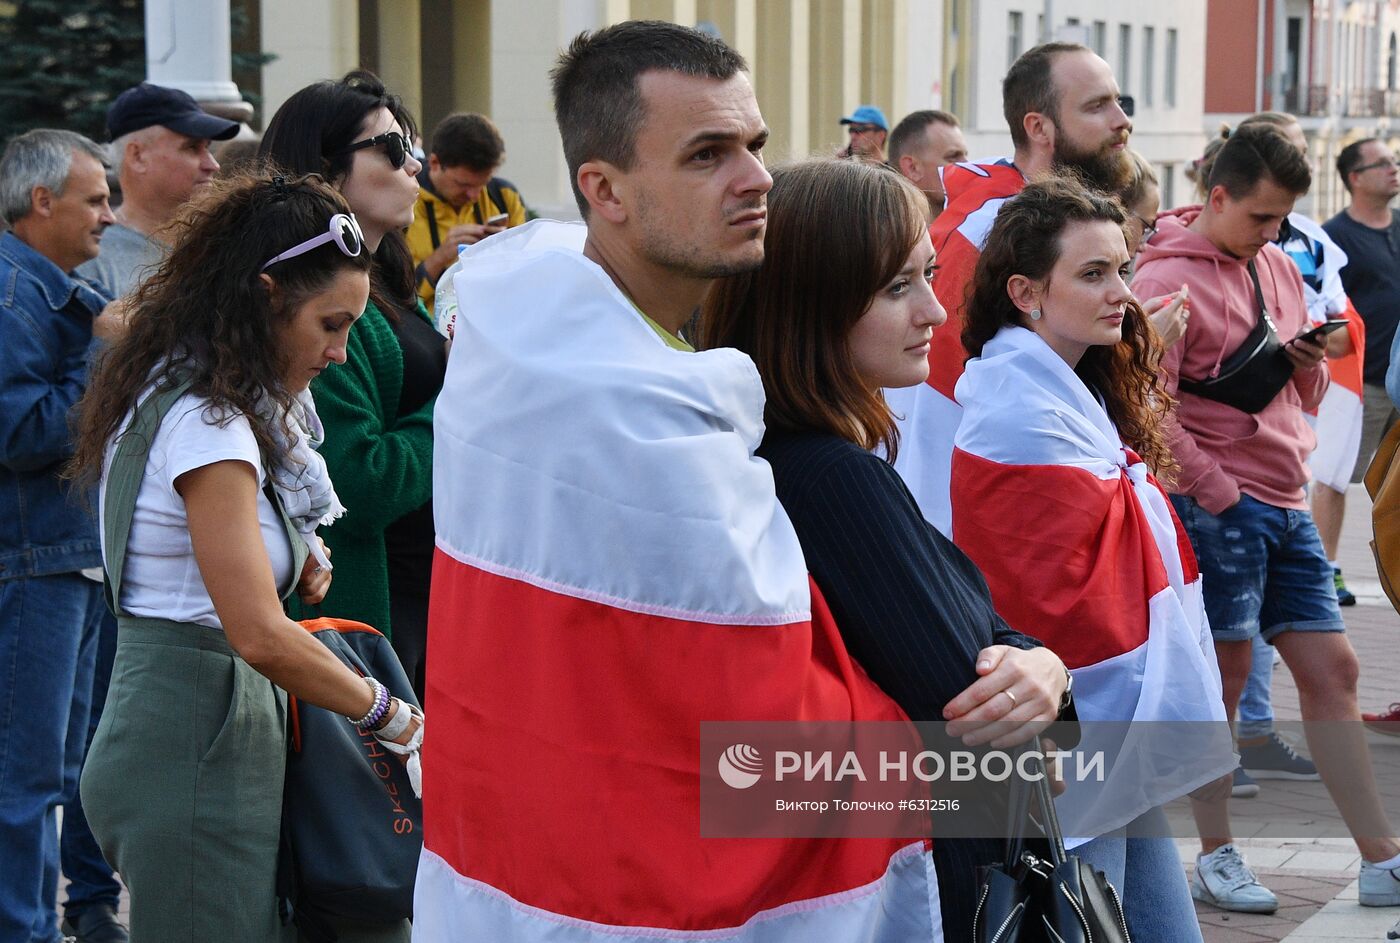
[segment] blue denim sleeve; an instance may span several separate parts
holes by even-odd
[[[1400,409],[1400,368],[1400,360],[1397,360],[1397,353],[1400,349],[1400,332],[1397,332],[1395,339],[1392,344],[1390,361],[1385,380],[1385,388],[1392,402]]]
[[[87,346],[62,352],[57,337],[44,339],[30,316],[15,307],[0,307],[0,465],[15,472],[37,471],[64,459],[72,453],[72,439],[68,414],[84,392],[87,376]]]

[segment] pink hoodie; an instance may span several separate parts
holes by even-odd
[[[1206,511],[1217,514],[1234,504],[1242,492],[1273,506],[1302,510],[1307,508],[1303,487],[1309,478],[1306,462],[1317,441],[1302,412],[1318,405],[1330,379],[1324,364],[1295,372],[1291,382],[1258,414],[1250,414],[1226,405],[1178,391],[1179,374],[1202,380],[1238,349],[1258,320],[1257,302],[1245,261],[1223,252],[1202,235],[1186,228],[1200,213],[1201,207],[1192,205],[1160,214],[1157,235],[1142,250],[1132,288],[1138,298],[1155,297],[1189,285],[1191,314],[1185,336],[1167,351],[1161,366],[1169,392],[1180,401],[1174,415],[1167,419],[1168,442],[1181,468],[1172,491],[1195,498]],[[1254,258],[1264,299],[1282,342],[1299,334],[1308,322],[1300,273],[1283,252],[1270,243]]]

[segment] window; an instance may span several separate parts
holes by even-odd
[[[1177,206],[1174,193],[1175,175],[1175,165],[1170,163],[1160,165],[1159,175],[1160,185],[1160,204],[1163,208]]]
[[[1023,14],[1018,11],[1010,11],[1008,15],[1007,40],[1007,66],[1008,70],[1020,55],[1023,47]]]
[[[1178,45],[1178,31],[1173,28],[1169,28],[1166,33],[1165,66],[1164,89],[1165,104],[1168,108],[1177,106],[1177,67]]]
[[[1154,103],[1155,34],[1155,27],[1148,26],[1143,28],[1142,96],[1145,105],[1151,107]]]
[[[1131,72],[1131,37],[1132,27],[1128,24],[1121,24],[1119,28],[1118,47],[1118,60],[1117,77],[1121,85],[1122,94],[1129,94],[1129,88]]]
[[[1097,55],[1101,57],[1105,56],[1106,38],[1106,22],[1097,20],[1092,23],[1091,46]]]

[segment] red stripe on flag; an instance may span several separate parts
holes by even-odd
[[[937,271],[933,286],[939,301],[947,313],[947,321],[935,329],[930,343],[928,384],[948,399],[953,400],[955,387],[963,372],[968,355],[960,339],[964,325],[965,290],[969,289],[980,251],[960,233],[954,230],[947,233],[946,238],[937,250]]]
[[[1126,475],[1108,481],[1068,466],[1003,465],[955,448],[952,465],[953,539],[985,573],[998,612],[1014,627],[1047,643],[1072,669],[1096,664],[1138,648],[1148,637],[1150,598],[1169,585],[1153,535]]]
[[[433,572],[426,707],[434,722],[431,746],[424,750],[424,831],[426,846],[459,872],[545,911],[609,925],[708,930],[737,926],[761,910],[858,888],[880,878],[905,839],[700,839],[700,722],[730,720],[898,720],[905,716],[850,659],[814,585],[812,622],[762,627],[706,624],[637,613],[560,594],[463,564],[438,549]]]

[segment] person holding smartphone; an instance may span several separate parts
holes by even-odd
[[[526,207],[516,186],[495,174],[506,158],[504,144],[497,127],[484,114],[456,113],[444,118],[432,132],[427,159],[418,178],[420,189],[413,223],[408,231],[408,242],[416,269],[418,295],[430,312],[434,310],[435,286],[445,272],[457,259],[460,246],[470,245],[507,228],[522,225],[527,219]]]

